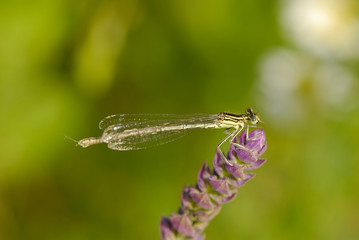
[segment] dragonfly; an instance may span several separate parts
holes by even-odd
[[[227,141],[236,146],[243,149],[248,150],[246,147],[234,142],[235,137],[247,126],[246,133],[248,139],[249,127],[255,127],[257,123],[262,122],[257,114],[251,108],[247,108],[244,114],[239,115],[230,113],[222,112],[215,114],[193,114],[187,115],[165,114],[117,114],[108,116],[100,121],[99,128],[103,130],[102,137],[93,137],[85,138],[77,142],[81,147],[85,148],[95,144],[106,143],[110,149],[123,151],[132,150],[143,149],[167,143],[185,135],[190,129],[214,129],[225,128],[227,136],[217,145],[218,152],[229,165],[233,165],[227,159],[220,146]],[[233,129],[232,131],[228,132],[229,129]]]

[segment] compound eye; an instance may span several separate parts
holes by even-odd
[[[258,119],[254,118],[253,118],[250,120],[251,124],[257,124],[258,123]]]

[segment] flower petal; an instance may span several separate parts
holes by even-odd
[[[226,178],[222,179],[216,179],[216,177],[215,176],[211,176],[209,179],[209,182],[213,189],[218,192],[226,195],[229,194],[229,190],[227,180]]]
[[[238,178],[243,178],[244,176],[243,169],[243,165],[240,165],[236,163],[232,163],[234,164],[231,166],[229,165],[225,165],[226,170],[235,177]]]
[[[171,228],[172,225],[170,220],[167,218],[163,217],[161,218],[160,227],[160,231],[161,239],[164,240],[175,240],[176,238],[175,234],[174,233]]]
[[[260,156],[266,151],[267,147],[267,143],[265,143],[259,151],[258,149],[257,156],[258,157]]]
[[[188,209],[192,210],[193,208],[193,204],[191,199],[189,195],[190,187],[186,186],[183,189],[181,196],[181,208],[182,210],[187,209]]]
[[[238,158],[242,161],[248,163],[252,163],[256,161],[257,160],[253,152],[245,150],[238,148],[237,147],[236,153]]]
[[[263,165],[266,161],[266,159],[258,159],[257,161],[248,165],[243,168],[246,170],[253,170]]]
[[[216,150],[215,159],[214,157],[213,165],[213,169],[216,174],[220,177],[223,177],[224,175],[223,169],[222,166],[224,162],[225,162],[223,158],[218,151],[219,150]]]
[[[202,191],[206,191],[207,189],[207,185],[205,180],[204,177],[206,169],[206,161],[202,166],[199,172],[197,180],[197,187]]]
[[[243,185],[255,176],[255,174],[246,174],[244,178],[242,179],[231,179],[229,180],[229,184],[235,187],[237,187],[237,188],[242,186]]]
[[[195,232],[195,231],[192,226],[189,217],[185,214],[181,215],[173,214],[170,216],[170,220],[173,228],[174,229],[178,232],[183,234],[187,236],[194,236]]]
[[[210,200],[207,192],[200,192],[196,189],[190,186],[189,195],[194,202],[201,207],[205,209],[212,209],[213,207],[213,205]]]
[[[237,193],[236,191],[235,193],[234,193],[230,195],[223,195],[213,194],[211,195],[211,199],[214,201],[218,204],[222,204],[227,203],[234,199],[236,197]]]

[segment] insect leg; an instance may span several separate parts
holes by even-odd
[[[239,133],[239,131],[237,134],[233,136],[230,140],[230,144],[234,145],[235,146],[244,150],[249,151],[249,149],[243,145],[242,145],[238,143],[234,142],[235,138]],[[249,135],[248,131],[250,130],[248,130],[249,128],[247,124],[246,133],[246,141],[248,138],[248,133]]]
[[[230,163],[223,152],[220,148],[221,145],[230,138],[233,139],[233,136],[239,135],[238,134],[243,128],[243,126],[239,127],[241,128],[237,127],[224,138],[217,146],[217,148],[219,152],[222,157],[226,162],[228,164],[231,166],[232,166],[232,163]]]
[[[239,133],[238,131],[237,135],[233,136],[231,140],[230,141],[231,144],[237,147],[247,151],[250,151],[250,149],[249,149],[243,145],[233,142],[235,138],[238,134]],[[253,126],[247,125],[246,132],[246,137],[245,141],[254,139],[260,135],[261,134],[258,134],[250,138],[249,137],[249,127],[255,127],[257,126]]]
[[[260,135],[262,134],[260,133],[258,134],[253,136],[253,137],[250,138],[249,135],[249,127],[259,128],[257,127],[259,126],[247,125],[246,134],[246,140],[252,140],[256,138]]]

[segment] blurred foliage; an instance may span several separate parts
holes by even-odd
[[[267,163],[257,171],[257,177],[242,188],[237,198],[225,206],[207,229],[207,239],[359,239],[359,206],[359,151],[356,145],[359,128],[358,97],[356,93],[335,108],[317,97],[315,91],[323,87],[314,87],[312,71],[306,70],[303,75],[304,80],[286,95],[281,95],[287,85],[282,82],[265,94],[261,89],[265,84],[259,80],[263,56],[277,48],[284,48],[310,57],[314,62],[312,66],[328,62],[339,64],[350,72],[351,90],[357,90],[359,66],[356,59],[323,59],[300,47],[282,34],[283,30],[279,23],[281,7],[280,2],[272,1],[227,0],[223,1],[173,1],[143,0],[73,1],[16,0],[0,2],[0,146],[0,239],[64,239],[68,240],[97,239],[159,239],[159,217],[176,211],[180,203],[180,195],[183,185],[194,183],[201,164],[206,160],[212,161],[217,142],[225,136],[219,131],[201,130],[173,143],[146,150],[127,152],[111,151],[103,145],[82,149],[64,135],[78,139],[100,135],[97,125],[100,119],[113,113],[216,113],[222,111],[242,113],[247,107],[255,107],[261,115],[268,140]],[[277,108],[267,96],[281,96],[277,103],[286,103],[286,109]],[[289,102],[287,96],[300,98],[301,109]],[[273,73],[276,77],[287,71],[284,67]],[[338,81],[328,87],[340,88],[342,82]],[[324,96],[333,99],[331,94],[324,92]]]

